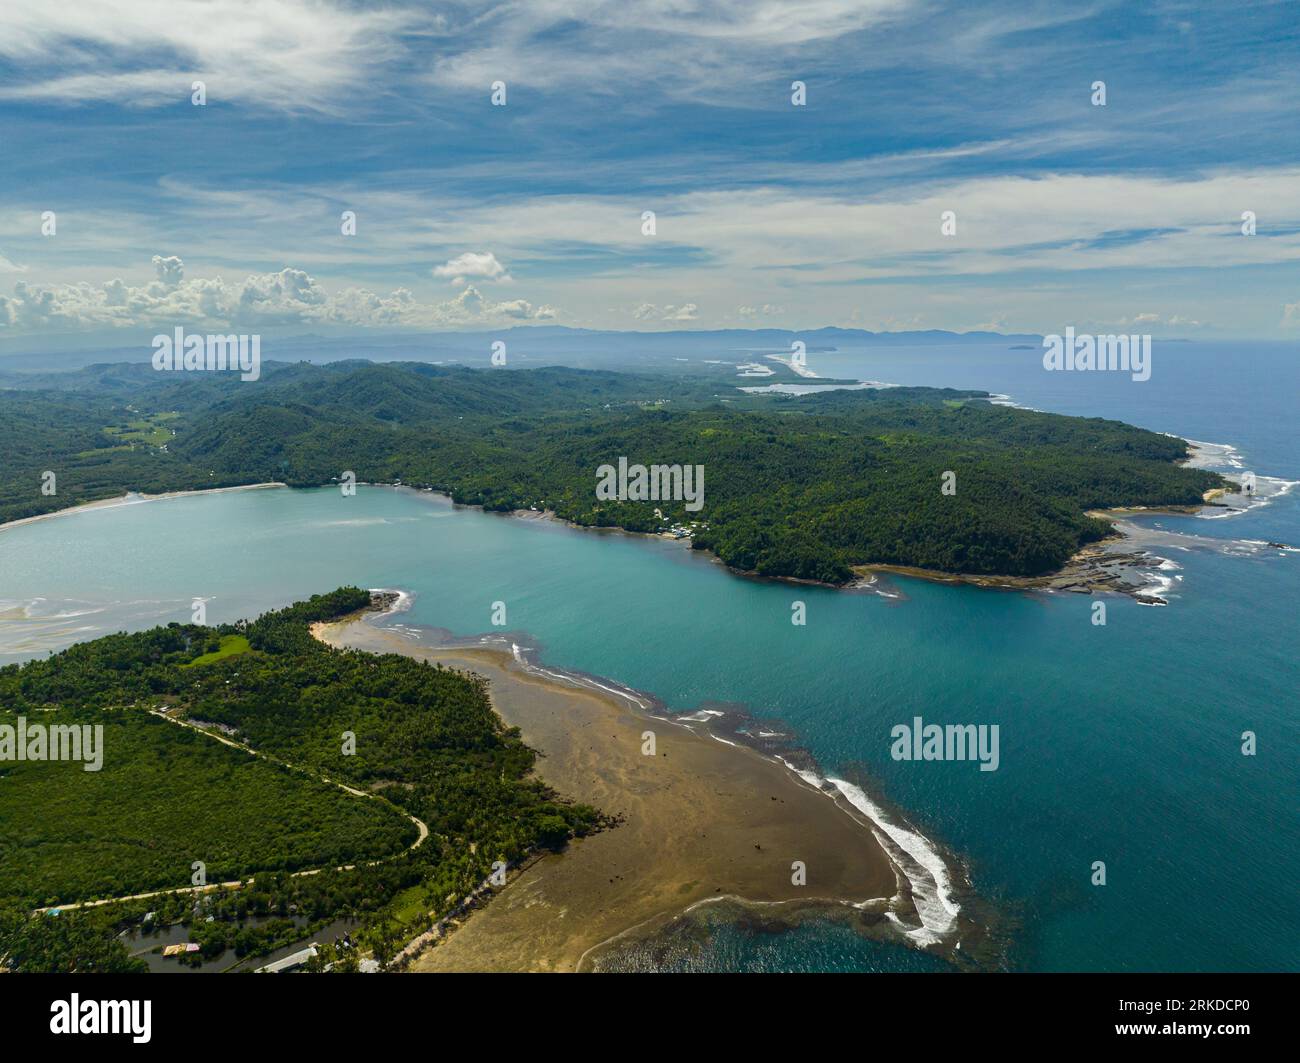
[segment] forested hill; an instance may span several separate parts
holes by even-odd
[[[349,362],[267,366],[256,384],[218,373],[155,373],[147,366],[105,366],[17,381],[0,394],[0,519],[10,520],[132,490],[154,492],[276,481],[304,487],[334,483],[348,470],[360,481],[428,486],[493,510],[545,508],[580,524],[653,531],[694,521],[693,542],[741,571],[842,582],[855,564],[888,563],[964,573],[1034,575],[1057,569],[1083,544],[1105,535],[1109,524],[1085,515],[1094,508],[1198,503],[1206,490],[1226,483],[1215,474],[1181,467],[1184,441],[1108,420],[1067,417],[991,405],[983,392],[915,388],[839,391],[801,397],[743,394],[730,367],[675,376],[564,369],[480,370],[419,364]],[[704,508],[688,512],[682,502],[599,501],[595,490],[599,465],[628,463],[705,466]],[[56,472],[58,495],[41,495],[41,473]]]

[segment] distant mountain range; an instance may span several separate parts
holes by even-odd
[[[565,364],[585,368],[624,368],[663,358],[742,360],[755,354],[788,353],[794,341],[803,341],[809,351],[878,345],[1040,344],[1040,335],[933,330],[886,332],[827,327],[807,331],[775,328],[657,331],[594,330],[551,325],[457,332],[275,336],[262,333],[262,354],[267,360],[329,362],[360,357],[376,361],[405,361],[486,363],[495,340],[505,342],[509,365]],[[133,330],[136,342],[58,350],[18,350],[0,355],[0,370],[22,371],[81,368],[95,363],[148,361],[153,333],[169,331],[161,326],[153,330]],[[219,331],[257,332],[254,326]]]

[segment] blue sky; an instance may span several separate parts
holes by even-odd
[[[1300,16],[1296,3],[935,3],[893,0],[783,2],[536,0],[527,3],[351,4],[321,0],[5,0],[0,20],[0,342],[8,349],[39,343],[128,342],[170,326],[308,331],[467,329],[531,323],[630,329],[827,326],[1059,332],[1069,325],[1195,337],[1300,336],[1300,139],[1296,118]],[[807,106],[791,106],[792,81],[806,83]],[[356,236],[340,233],[341,212],[356,212]],[[193,81],[205,82],[207,105],[191,104]],[[491,105],[494,81],[506,83],[506,106]],[[1093,82],[1105,81],[1106,106],[1092,105]],[[1241,234],[1245,210],[1257,214],[1256,235]],[[941,233],[943,211],[956,212],[956,234]],[[655,234],[642,234],[642,212],[655,211]],[[41,234],[45,211],[55,212],[55,235]]]

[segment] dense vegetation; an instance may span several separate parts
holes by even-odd
[[[0,764],[0,897],[44,906],[180,886],[190,882],[192,861],[203,861],[209,882],[225,881],[260,870],[299,869],[394,854],[416,839],[415,826],[386,804],[352,798],[338,788],[292,773],[190,730],[150,715],[131,711],[93,716],[104,721],[104,757],[101,771],[84,771],[80,763],[24,762]],[[28,724],[89,720],[89,714],[29,712]],[[0,722],[13,722],[7,712]]]
[[[105,764],[98,774],[68,763],[0,765],[0,935],[0,955],[22,969],[127,969],[125,951],[99,946],[120,921],[149,909],[192,921],[191,936],[211,956],[226,947],[261,952],[303,931],[291,921],[254,928],[240,922],[250,914],[307,917],[315,924],[342,915],[369,916],[368,942],[381,958],[480,883],[498,858],[513,863],[538,847],[555,847],[602,824],[596,811],[563,802],[530,775],[535,755],[495,716],[481,678],[397,656],[334,650],[311,638],[309,624],[348,613],[370,602],[368,592],[347,588],[247,622],[214,629],[178,624],[83,643],[46,659],[0,669],[0,723],[19,715],[105,724]],[[126,906],[111,922],[99,911],[18,918],[36,904],[186,884],[192,859],[205,860],[210,882],[255,872],[256,887],[221,897],[155,899]],[[156,716],[157,709],[222,728],[249,747],[300,770],[277,766]],[[295,878],[283,873],[303,866],[364,861],[383,854],[384,862]],[[427,823],[431,837],[415,850],[401,851],[417,834],[400,809]],[[380,796],[375,800],[352,797],[317,779],[322,775]],[[196,659],[245,638],[249,649],[194,664]],[[345,731],[355,736],[355,752],[345,753]]]
[[[279,480],[298,487],[332,483],[351,470],[359,480],[429,486],[488,509],[545,508],[580,524],[651,531],[695,520],[694,543],[742,571],[843,582],[854,565],[879,562],[979,574],[1037,575],[1058,568],[1081,545],[1105,535],[1108,523],[1085,515],[1088,508],[1196,503],[1221,477],[1174,464],[1187,453],[1184,441],[1112,421],[1061,416],[989,405],[978,392],[910,388],[830,392],[804,397],[745,395],[727,378],[651,376],[560,369],[485,371],[406,364],[273,367],[257,385],[196,373],[183,380],[137,367],[104,367],[28,382],[46,389],[0,392],[4,444],[17,440],[17,460],[8,463],[0,519],[23,516],[127,488],[149,491]],[[595,469],[622,456],[631,463],[705,466],[705,505],[697,514],[677,502],[598,502]],[[140,441],[123,451],[123,425],[137,437],[174,431],[164,449]],[[59,470],[59,497],[38,494],[40,468]],[[955,473],[955,494],[940,491],[944,472]],[[95,418],[118,428],[93,439]]]

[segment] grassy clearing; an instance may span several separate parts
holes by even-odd
[[[176,412],[164,412],[149,415],[144,418],[128,422],[124,425],[107,426],[104,430],[106,434],[125,443],[143,443],[157,448],[171,441],[174,433],[169,423],[180,415]]]
[[[251,648],[248,639],[242,635],[223,635],[220,640],[219,648],[214,651],[205,653],[182,667],[191,667],[210,664],[218,661],[249,652]]]

